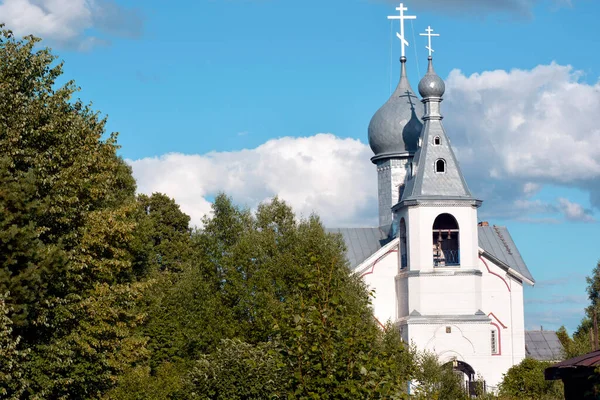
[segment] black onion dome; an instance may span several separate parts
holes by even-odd
[[[373,159],[378,159],[402,155],[411,155],[417,150],[422,124],[421,119],[423,115],[423,111],[419,104],[419,100],[413,91],[407,78],[405,64],[406,58],[402,57],[401,62],[401,75],[399,83],[394,92],[385,104],[375,113],[370,122],[368,129],[369,144],[374,154]]]

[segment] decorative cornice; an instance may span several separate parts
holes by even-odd
[[[404,159],[409,158],[414,156],[414,152],[389,152],[387,153],[377,154],[371,158],[371,162],[375,164],[380,160],[389,159]]]
[[[396,211],[404,207],[465,207],[469,206],[475,208],[479,208],[482,204],[482,200],[472,199],[443,198],[442,198],[436,199],[413,199],[401,201],[392,207],[392,211]]]
[[[478,269],[458,269],[446,267],[439,267],[432,270],[425,270],[403,271],[396,276],[397,279],[409,278],[423,276],[445,277],[452,276],[482,276],[482,272]]]
[[[406,161],[404,160],[393,159],[391,160],[387,160],[377,165],[377,171],[380,172],[388,170],[397,169],[401,169],[406,167]]]
[[[436,325],[460,323],[477,324],[490,324],[492,320],[483,313],[479,312],[472,315],[417,315],[413,312],[409,316],[401,318],[396,322],[400,325]]]

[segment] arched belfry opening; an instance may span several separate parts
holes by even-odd
[[[460,265],[459,230],[459,226],[457,221],[451,214],[443,213],[436,218],[433,224],[432,234],[433,250],[433,263],[434,267],[456,266]]]
[[[403,217],[400,221],[399,233],[400,245],[400,265],[402,269],[407,267],[407,240],[406,225],[405,220]]]

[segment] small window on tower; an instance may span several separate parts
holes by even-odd
[[[497,330],[494,328],[492,328],[491,333],[491,353],[493,354],[497,354],[499,353],[498,344],[498,339]]]
[[[441,145],[441,140],[439,136],[436,136],[434,139],[434,145]]]
[[[445,160],[442,159],[438,159],[435,164],[435,172],[438,173],[445,173],[446,168],[445,167]]]

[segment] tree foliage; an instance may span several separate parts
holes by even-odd
[[[432,399],[439,400],[452,399],[459,400],[468,398],[464,381],[465,377],[463,373],[454,371],[451,363],[441,364],[436,354],[425,351],[420,353],[416,353],[416,358],[417,372],[415,377],[417,383],[414,388],[414,392],[417,399]]]
[[[191,398],[207,400],[265,400],[282,398],[285,392],[285,366],[283,358],[273,342],[260,343],[256,345],[245,343],[237,339],[224,339],[212,354],[201,356],[190,372],[190,380],[192,385]]]
[[[0,292],[9,292],[6,302],[13,310],[9,315],[14,324],[14,335],[22,336],[22,344],[32,351],[27,365],[28,395],[49,398],[97,398],[115,383],[119,374],[129,365],[145,358],[144,339],[132,336],[133,329],[141,320],[134,306],[146,286],[134,267],[140,214],[134,197],[135,185],[130,169],[117,154],[116,134],[105,137],[105,119],[73,96],[78,89],[71,80],[58,88],[56,82],[62,73],[62,63],[56,63],[49,49],[37,49],[38,39],[30,36],[20,40],[0,27],[0,247]]]
[[[24,378],[24,370],[23,366],[27,359],[28,352],[19,348],[20,338],[12,336],[12,320],[8,317],[9,311],[5,301],[6,296],[0,294],[0,398],[14,400],[19,399],[24,392],[27,386],[27,382]]]
[[[153,372],[148,365],[142,365],[136,366],[127,371],[120,377],[118,386],[108,392],[104,398],[107,400],[186,400],[190,398],[192,394],[191,386],[187,384],[186,371],[176,364],[166,362],[157,367]]]
[[[564,398],[562,381],[546,381],[544,375],[544,370],[553,364],[549,362],[538,361],[530,358],[525,358],[521,363],[510,368],[504,376],[500,388],[500,396],[502,399],[529,400],[558,400]]]
[[[212,217],[205,219],[203,229],[191,236],[197,259],[171,280],[171,287],[160,293],[149,308],[147,330],[153,355],[153,365],[170,362],[186,365],[197,396],[204,398],[236,398],[231,393],[247,393],[239,398],[267,398],[274,392],[295,398],[328,399],[339,398],[393,398],[403,396],[412,370],[410,352],[401,344],[399,334],[391,326],[384,332],[376,324],[372,316],[369,294],[360,279],[350,274],[345,261],[343,243],[340,237],[326,233],[317,217],[297,221],[288,205],[276,198],[261,205],[254,214],[237,207],[224,195],[218,195],[214,201]],[[265,361],[256,370],[232,366],[257,363],[259,359]],[[253,374],[258,371],[273,378],[270,386]],[[235,379],[222,376],[220,380],[210,379],[225,370],[230,370]]]
[[[563,358],[567,359],[579,356],[587,353],[593,350],[591,333],[592,335],[592,324],[588,317],[584,317],[581,322],[577,330],[576,330],[571,337],[564,326],[561,326],[556,333],[563,347]]]
[[[573,333],[570,337],[564,325],[556,332],[564,350],[564,358],[568,359],[582,355],[595,350],[595,336],[600,336],[599,332],[594,332],[594,313],[598,319],[600,315],[600,260],[592,271],[592,275],[585,278],[588,285],[586,289],[590,304],[585,310],[585,314],[576,330]]]

